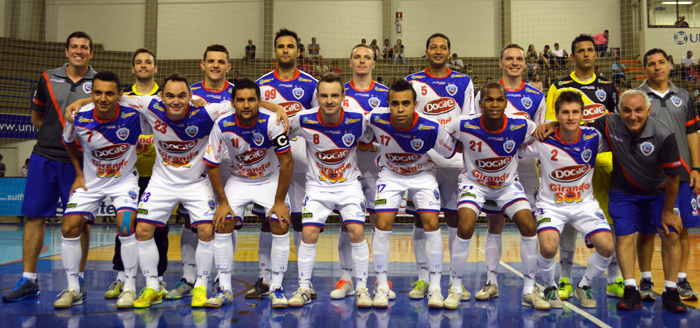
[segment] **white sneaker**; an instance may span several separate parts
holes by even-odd
[[[330,295],[331,299],[342,299],[346,297],[346,296],[350,296],[355,295],[355,291],[353,285],[351,281],[349,282],[342,279],[335,284],[336,289],[331,292]]]
[[[371,308],[373,305],[373,301],[369,294],[369,290],[366,288],[358,288],[355,295],[357,306],[359,308]]]
[[[462,295],[458,289],[450,288],[448,292],[448,296],[446,300],[445,298],[444,304],[444,308],[453,310],[458,308],[461,303],[462,297]]]
[[[422,299],[428,294],[430,285],[429,283],[422,280],[420,280],[411,284],[415,288],[409,292],[409,298],[412,299]]]
[[[388,306],[389,299],[388,294],[388,290],[383,288],[379,289],[378,289],[373,300],[373,307],[378,308],[387,308]]]
[[[539,310],[547,310],[551,309],[551,305],[546,301],[544,299],[540,294],[539,290],[534,290],[533,292],[522,296],[522,301],[521,303],[523,306],[532,307]]]
[[[304,289],[300,287],[298,289],[288,301],[288,306],[291,307],[301,307],[306,304],[310,304],[311,300],[310,290]]]
[[[279,309],[283,309],[288,307],[288,302],[284,294],[284,291],[282,287],[278,287],[270,293],[271,304],[272,308]]]
[[[137,298],[135,292],[127,288],[124,288],[123,292],[119,295],[119,298],[117,302],[116,301],[117,308],[123,309],[128,308],[133,308],[134,302]]]
[[[489,300],[489,299],[498,297],[499,296],[498,287],[497,285],[492,285],[489,280],[484,286],[475,296],[476,300],[485,301]]]
[[[395,292],[393,292],[392,287],[392,283],[389,281],[387,282],[389,287],[388,296],[389,300],[393,300],[397,297],[396,296]],[[378,283],[375,279],[375,285],[373,290],[373,294],[376,295],[377,293]]]
[[[431,289],[428,295],[428,304],[429,308],[438,309],[442,309],[444,304],[444,298],[440,290],[434,288],[432,289]],[[461,295],[460,298],[461,300]]]

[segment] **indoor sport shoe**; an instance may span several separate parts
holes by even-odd
[[[207,301],[207,293],[206,288],[203,284],[199,286],[194,288],[192,292],[191,307],[199,308],[200,307],[204,307]]]
[[[382,288],[377,290],[374,294],[375,295],[373,301],[373,307],[377,308],[384,309],[388,307],[389,298],[388,294],[388,290],[384,288]]]
[[[477,300],[483,301],[487,301],[492,298],[496,298],[499,296],[498,287],[497,285],[492,285],[489,280],[480,291],[476,293],[475,298]]]
[[[145,287],[141,292],[141,294],[138,299],[135,300],[133,306],[135,308],[146,308],[152,305],[158,304],[162,303],[163,298],[160,292],[155,291],[152,287]]]
[[[641,301],[641,297],[640,293],[635,286],[625,286],[624,292],[623,296],[620,301],[617,302],[616,306],[618,310],[631,310],[642,307]]]
[[[194,287],[194,284],[190,283],[183,277],[176,285],[174,289],[168,292],[165,296],[165,298],[171,300],[180,299],[183,297],[188,297],[192,296],[192,291]]]
[[[167,285],[163,280],[159,280],[160,290],[160,294],[164,297],[168,294],[168,290],[166,289],[166,285]]]
[[[429,283],[422,280],[420,280],[411,284],[415,288],[409,292],[409,298],[412,299],[422,299],[428,294],[430,285]]]
[[[453,310],[458,308],[461,303],[462,298],[462,294],[460,293],[459,289],[450,288],[448,292],[448,297],[444,300],[443,305],[445,309],[448,309]]]
[[[318,295],[312,283],[310,283],[310,287],[309,291],[310,293],[311,299],[316,299]]]
[[[208,298],[205,304],[205,307],[212,308],[218,308],[225,304],[229,304],[233,302],[233,296],[232,292],[228,291],[222,291],[219,287],[209,300]]]
[[[648,301],[652,302],[655,301],[654,290],[653,292],[654,285],[651,279],[642,279],[640,282],[639,288],[639,292],[641,296],[641,300],[644,301]]]
[[[461,299],[463,301],[469,301],[471,298],[471,293],[467,291],[463,284],[462,286],[462,290]],[[451,283],[448,288],[451,289],[452,287]]]
[[[120,294],[116,303],[116,307],[120,309],[134,308],[134,303],[137,298],[135,292],[127,288]]]
[[[396,298],[396,294],[395,293],[392,289],[392,283],[389,281],[387,281],[387,283],[389,287],[388,296],[389,300],[393,300]],[[375,280],[375,285],[373,290],[373,294],[377,295],[378,281]]]
[[[677,289],[681,299],[685,301],[695,301],[698,299],[698,295],[692,289],[689,283],[686,278],[684,278],[677,281]]]
[[[606,294],[609,297],[622,298],[622,297],[624,293],[624,289],[625,287],[623,282],[623,278],[619,277],[617,278],[616,278],[614,283],[610,284],[607,285]]]
[[[559,295],[558,288],[554,286],[549,286],[551,287],[547,287],[544,291],[544,300],[548,302],[550,304],[550,308],[556,308],[558,309],[563,308],[563,304],[561,299]]]
[[[74,305],[78,305],[83,303],[82,294],[73,290],[72,288],[63,290],[57,297],[60,298],[54,302],[54,308],[61,309],[69,308]]]
[[[14,288],[9,292],[5,294],[2,298],[4,302],[11,302],[20,301],[29,298],[36,297],[40,296],[40,289],[38,279],[30,279],[26,277],[20,276],[18,281]]]
[[[347,296],[351,296],[355,295],[355,291],[353,285],[351,281],[349,282],[342,279],[340,279],[335,285],[336,289],[331,292],[330,295],[331,299],[342,299],[346,297]]]
[[[568,279],[569,278],[561,278],[560,277],[558,290],[559,294],[561,300],[567,300],[568,298],[573,296],[573,287],[570,283]]]
[[[288,301],[288,306],[293,308],[302,307],[303,305],[311,303],[311,299],[310,290],[304,289],[300,287],[299,287],[295,293],[293,295]]]
[[[247,291],[245,295],[246,300],[247,299],[253,299],[260,298],[262,297],[270,294],[270,286],[263,281],[263,278],[259,278],[255,283],[252,288]]]
[[[105,294],[105,299],[113,299],[118,298],[120,297],[122,293],[122,289],[124,288],[124,282],[120,281],[121,280],[116,280],[109,286],[108,290]]]
[[[549,310],[551,307],[549,303],[542,298],[539,291],[533,289],[533,292],[528,294],[522,295],[522,300],[521,305],[528,307],[532,307],[539,310]]]
[[[581,301],[581,306],[585,308],[594,308],[598,305],[592,294],[592,291],[590,286],[584,286],[582,287],[577,287],[574,293],[575,297],[580,299]]]
[[[687,306],[681,301],[679,293],[677,288],[666,288],[662,294],[662,307],[670,312],[679,313],[687,312]]]
[[[358,308],[371,308],[373,305],[373,301],[369,294],[369,292],[368,288],[358,288],[356,291],[355,295],[356,303]]]
[[[444,306],[444,298],[440,290],[434,288],[433,287],[428,294],[428,304],[429,308],[436,309],[442,309]]]
[[[273,309],[284,309],[288,307],[288,301],[284,295],[284,291],[282,287],[278,287],[270,293],[271,305]]]

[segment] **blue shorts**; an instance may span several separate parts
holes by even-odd
[[[700,226],[700,217],[698,213],[698,202],[697,195],[694,195],[692,191],[692,187],[689,186],[689,182],[680,182],[677,196],[674,208],[677,214],[682,218],[683,228],[690,228]],[[642,227],[640,232],[648,234],[656,234],[657,232],[656,228],[650,224]]]
[[[616,236],[622,236],[631,234],[640,231],[644,227],[650,225],[656,228],[663,229],[661,222],[662,211],[664,203],[665,195],[636,195],[610,190],[609,195],[609,205],[608,209],[610,217],[613,221]],[[668,231],[675,231],[670,226]]]
[[[35,217],[55,217],[57,212],[59,196],[62,202],[62,206],[64,213],[68,202],[70,190],[76,177],[75,169],[72,164],[62,163],[57,161],[51,160],[37,154],[31,153],[23,204],[21,212],[22,216]]]

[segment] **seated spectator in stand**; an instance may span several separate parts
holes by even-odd
[[[382,77],[380,76],[379,76],[376,81],[381,84],[384,84],[384,81]]]
[[[528,57],[526,65],[526,70],[527,74],[525,74],[529,77],[533,77],[533,76],[538,74],[539,72],[539,66],[536,62],[535,59]]]
[[[248,45],[245,46],[245,53],[244,60],[245,58],[247,64],[249,64],[251,59],[255,59],[256,47],[253,43],[251,39],[248,40]]]
[[[486,81],[486,83],[492,82],[492,78],[488,77]]]
[[[373,39],[370,45],[370,47],[374,56],[374,61],[376,62],[378,56],[381,52],[381,51],[377,43],[377,39]]]
[[[312,37],[312,41],[307,47],[308,51],[308,55],[313,58],[317,57],[320,53],[320,46],[317,42],[316,38],[314,37]]]
[[[299,54],[298,58],[303,59],[304,59],[307,57],[305,52],[305,48],[302,42],[300,37],[298,37],[298,38]]]
[[[239,83],[240,79],[240,75],[239,71],[234,71],[234,75],[232,79],[228,79],[228,81],[234,85],[234,86]]]
[[[537,89],[541,91],[543,91],[543,85],[541,81],[540,82],[540,78],[539,74],[535,74],[530,84]]]
[[[474,73],[473,70],[471,63],[470,65],[467,65],[467,74],[472,75]]]
[[[599,57],[604,57],[606,53],[608,47],[609,37],[609,32],[610,31],[606,30],[602,33],[599,33],[594,35],[593,34],[595,51],[597,52]]]
[[[311,65],[309,74],[315,78],[318,79],[319,77],[317,66],[313,65]]]
[[[696,62],[693,56],[693,52],[691,51],[687,51],[687,56],[682,58],[681,65],[682,63],[681,72],[681,77],[686,80],[687,71],[690,66],[695,64]]]
[[[594,71],[595,75],[598,77],[604,77],[604,73],[602,72],[600,67],[599,66],[595,66]]]
[[[569,56],[567,52],[563,49],[560,49],[559,45],[560,44],[556,43],[554,45],[555,49],[551,51],[552,55],[554,56],[553,61],[557,68],[561,69],[561,65],[563,65],[567,64],[567,60]],[[552,58],[550,58],[551,62]]]
[[[330,69],[330,71],[335,73],[340,76],[342,76],[341,73],[341,69],[337,60],[334,60]]]
[[[425,71],[426,67],[425,66],[421,66],[420,70],[421,72]]]
[[[25,165],[21,167],[20,173],[21,177],[22,177],[26,178],[28,173],[29,158],[28,157],[25,161]]]
[[[390,44],[390,40],[385,38],[384,42],[384,46],[382,49],[382,56],[385,60],[384,63],[387,64],[389,59],[394,57],[394,52],[393,48]]]
[[[555,84],[558,79],[558,77],[554,74],[554,70],[550,68],[548,71],[548,74],[545,79],[545,87],[548,91],[552,84]]]
[[[464,65],[462,60],[457,57],[459,56],[455,53],[453,53],[451,57],[450,62],[448,66],[451,70],[461,72],[465,71],[464,70]]]
[[[673,58],[672,54],[671,56],[670,54],[668,57],[668,61],[670,68],[669,78],[674,78],[677,76],[677,72]]]
[[[408,75],[415,73],[415,71],[412,65],[410,68],[409,66]]]
[[[479,78],[476,76],[474,76],[472,80],[473,85],[475,94],[479,92],[481,87],[479,83]]]
[[[692,64],[693,65],[690,65],[687,73],[686,76],[687,85],[687,89],[691,92],[698,89],[698,83],[700,79],[700,76],[696,70],[696,65]]]
[[[0,177],[5,177],[6,169],[6,167],[4,163],[2,163],[3,157],[2,153],[1,155],[0,153]]]
[[[307,73],[310,73],[310,69],[308,65],[306,64],[305,59],[301,58],[298,61],[298,66],[297,68],[301,71],[303,71]]]
[[[539,53],[539,61],[540,65],[542,65],[543,69],[548,69],[550,68],[550,64],[553,57],[549,45],[545,45],[543,51]]]
[[[621,57],[617,57],[615,58],[616,62],[612,65],[612,76],[613,82],[617,85],[628,85],[626,80],[626,76],[625,73],[627,69],[625,65],[621,63],[620,58]]]
[[[396,82],[396,78],[395,77],[391,77],[389,85],[391,86],[392,85]]]
[[[533,44],[530,44],[527,51],[525,55],[526,61],[530,62],[528,61],[531,59],[532,59],[537,63],[539,59],[539,56]]]
[[[330,71],[329,67],[325,65],[324,60],[321,55],[320,57],[319,55],[319,63],[316,67],[316,69],[318,76],[322,76],[329,72]]]
[[[367,43],[366,39],[362,38],[364,39],[361,39],[361,44],[366,45],[366,41]]]
[[[404,65],[407,65],[404,52],[404,47],[402,44],[402,40],[397,38],[397,42],[394,47],[394,61],[393,63],[395,66],[399,57],[401,58]]]
[[[679,19],[674,23],[674,27],[681,28],[688,28],[689,26],[689,24],[685,21],[686,17],[684,15],[680,15]]]

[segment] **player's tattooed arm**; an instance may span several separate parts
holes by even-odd
[[[74,123],[74,118],[78,111],[84,106],[92,102],[93,102],[92,98],[85,98],[76,101],[69,105],[65,110],[65,119],[67,122]]]
[[[288,192],[291,181],[294,163],[292,158],[291,149],[282,153],[277,154],[277,157],[280,163],[280,172],[278,180],[278,185],[275,197],[275,202],[268,215],[271,217],[274,215],[278,218],[281,229],[287,229],[290,222],[290,210],[285,203],[286,196]],[[282,135],[285,139],[279,142],[288,142],[286,135]]]
[[[86,187],[84,178],[82,168],[79,157],[79,150],[75,141],[71,143],[66,145],[67,151],[73,165],[76,173],[76,177],[71,187],[69,195],[79,188],[81,188],[86,191],[88,191],[87,187]]]
[[[207,165],[207,171],[214,192],[218,200],[219,204],[216,210],[213,221],[213,227],[215,231],[220,232],[224,230],[226,217],[229,215],[233,218],[235,217],[233,210],[232,210],[226,197],[221,176],[219,167],[217,166]]]
[[[260,106],[271,111],[275,112],[277,116],[276,124],[278,125],[282,122],[284,122],[285,129],[285,133],[289,134],[289,119],[286,113],[286,111],[283,106],[266,101],[260,100]]]

